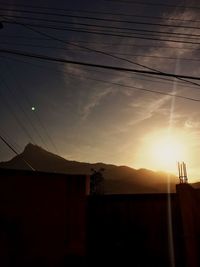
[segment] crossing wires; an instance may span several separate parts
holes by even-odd
[[[15,155],[20,156],[19,154],[9,142],[7,141],[6,140],[3,136],[0,135],[0,138],[5,145],[13,152],[14,152]],[[21,156],[22,161],[33,171],[36,171],[29,162],[26,161],[28,160],[26,160],[22,157]]]

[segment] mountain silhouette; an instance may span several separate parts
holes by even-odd
[[[175,192],[175,184],[178,183],[178,178],[174,176],[170,175],[170,176],[167,173],[157,172],[145,169],[141,169],[137,170],[126,166],[118,166],[109,164],[101,163],[96,163],[94,164],[67,160],[57,155],[47,151],[40,147],[32,144],[28,144],[22,153],[13,158],[9,161],[0,163],[0,168],[19,169],[30,169],[29,164],[37,171],[51,172],[73,174],[85,174],[89,175],[92,173],[91,169],[99,170],[100,169],[106,169],[103,173],[104,178],[104,189],[106,194],[120,194],[143,193],[165,193],[170,189],[171,192]],[[169,177],[170,179],[170,186],[168,186]]]

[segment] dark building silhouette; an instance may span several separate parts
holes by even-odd
[[[190,267],[200,267],[200,217],[199,212],[200,190],[192,188],[188,183],[178,184],[176,193],[170,194],[146,194],[124,195],[89,195],[89,177],[82,175],[71,175],[26,171],[20,171],[0,169],[0,266],[36,266],[51,267],[56,266],[99,266],[111,264],[116,264],[146,267],[167,267],[171,266]]]
[[[84,256],[86,248],[86,198],[89,188],[89,177],[82,175],[69,175],[28,171],[19,171],[0,169],[0,266],[30,266],[64,266],[64,258],[71,258]]]

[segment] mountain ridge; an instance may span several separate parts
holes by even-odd
[[[0,168],[19,169],[26,170],[31,168],[27,165],[30,164],[35,170],[39,171],[52,172],[72,174],[92,174],[91,169],[99,170],[100,169],[106,169],[103,173],[105,180],[105,193],[109,194],[130,193],[163,193],[167,192],[168,184],[168,173],[156,172],[146,169],[135,169],[124,165],[120,166],[98,162],[99,163],[92,163],[80,162],[73,160],[68,160],[63,158],[36,145],[29,143],[25,147],[23,152],[10,160],[6,162],[0,162]],[[178,178],[174,176],[171,176],[170,184],[170,188],[171,192],[175,192],[175,185],[178,181]]]

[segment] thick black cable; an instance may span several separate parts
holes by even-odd
[[[6,137],[6,139],[8,142],[8,143],[12,144],[12,147],[17,151],[21,151],[22,149],[22,147],[14,141],[7,131],[6,132],[4,128],[3,130],[1,126],[0,129],[0,135],[4,137]]]
[[[172,28],[193,29],[200,29],[200,27],[184,25],[178,25],[162,23],[143,22],[139,21],[127,20],[122,20],[106,18],[100,18],[88,16],[72,15],[67,14],[51,13],[46,12],[30,11],[24,10],[8,9],[0,8],[0,10],[7,11],[17,12],[24,13],[33,14],[44,15],[48,15],[64,17],[66,18],[66,17],[78,19],[94,20],[98,21],[113,22],[121,23],[134,24],[152,26],[156,26]]]
[[[68,31],[85,33],[88,34],[101,35],[115,37],[123,38],[138,39],[163,42],[168,42],[185,44],[200,45],[200,42],[186,41],[175,40],[171,39],[159,38],[149,37],[143,36],[139,36],[132,34],[133,35],[122,34],[108,33],[100,31],[93,31],[85,29],[79,28],[62,28],[50,26],[39,25],[27,23],[17,22],[18,21],[12,22],[7,20],[2,22],[7,23],[9,23],[19,25],[23,25],[32,30],[34,29],[36,31],[35,27],[43,28],[47,29],[60,30]],[[53,38],[50,38],[58,41],[58,38],[51,36]],[[42,34],[47,36],[49,35],[47,34]],[[62,42],[68,42],[66,41],[62,40],[64,41]]]
[[[150,40],[158,40],[172,42],[185,43],[194,44],[194,40],[193,42],[183,41],[186,39],[187,41],[189,36],[174,36],[172,37],[179,40],[169,39],[160,39],[160,37],[168,38],[171,37],[169,32],[162,36],[161,34],[155,32],[154,34],[148,33],[148,31],[143,33],[143,30],[139,30],[135,32],[128,32],[116,31],[110,30],[104,31],[104,29],[91,29],[80,27],[61,27],[48,25],[42,24],[35,24],[24,22],[17,21],[13,22],[6,20],[1,21],[4,23],[15,24],[26,24],[26,26],[34,27],[39,28],[49,29],[61,31],[70,31],[87,33],[92,34],[98,34],[112,36],[118,37],[137,38],[148,39],[148,38],[153,36],[154,39],[150,38]],[[190,37],[191,41],[192,39],[196,40],[200,35],[195,36],[193,37],[191,33]],[[197,44],[196,41],[195,44]]]
[[[171,35],[175,38],[183,38],[190,37],[190,39],[198,37],[200,37],[200,34],[186,33],[175,32],[165,31],[151,30],[134,28],[120,27],[118,27],[110,25],[102,25],[87,23],[83,23],[67,21],[42,18],[37,18],[20,16],[10,15],[6,15],[6,17],[13,18],[29,20],[37,21],[41,21],[54,23],[69,24],[83,26],[93,27],[103,29],[110,29],[121,30],[141,32],[149,33],[162,34]],[[41,26],[40,24],[34,25],[30,25],[29,23],[29,26]],[[60,28],[56,27],[56,29],[65,30],[65,28]],[[47,27],[51,27],[51,25],[46,25]],[[1,13],[0,16],[3,16]],[[55,27],[53,26],[52,26],[53,28]]]
[[[6,138],[3,138],[0,134],[0,139],[5,143],[7,147],[11,150],[18,156],[20,156],[20,154],[14,149],[12,145],[8,143],[9,142],[4,139]],[[22,156],[21,158],[25,163],[32,171],[37,171],[29,164],[31,163],[28,163]]]
[[[67,51],[73,51],[74,47],[73,49],[71,48],[61,47],[55,46],[39,45],[22,43],[4,42],[0,42],[0,45],[4,44],[8,45],[17,46],[22,46],[36,48],[53,49],[55,49]],[[106,51],[104,52],[111,53],[114,55],[118,55],[136,57],[149,58],[162,59],[173,60],[177,60],[177,57],[158,56],[154,55],[147,55],[127,53],[122,53],[118,52],[112,53],[112,51]],[[179,57],[178,60],[189,61],[195,61],[199,62],[200,60],[200,58],[185,58]],[[85,52],[90,52],[83,49],[78,49],[78,47],[76,51]]]
[[[137,47],[142,48],[140,47],[153,48],[171,49],[188,50],[194,50],[194,48],[190,47],[186,47],[172,46],[160,45],[156,45],[150,44],[152,45],[144,44],[145,43],[140,44],[132,43],[133,44],[127,43],[123,44],[123,46],[128,47]],[[15,38],[20,39],[31,40],[40,41],[40,40],[44,41],[48,41],[50,40],[48,36],[48,38],[26,36],[20,35],[8,35],[2,34],[1,37],[10,38]],[[106,42],[99,42],[93,41],[91,42],[83,40],[73,40],[73,42],[78,43],[84,43],[88,45],[99,44],[97,45],[106,46],[118,46],[121,44],[114,42],[116,43]]]
[[[9,6],[13,7],[13,6],[17,7],[21,7],[37,9],[42,9],[66,12],[77,13],[95,14],[100,15],[119,16],[130,17],[134,17],[152,19],[165,20],[174,21],[193,22],[200,22],[199,20],[183,19],[165,17],[153,16],[143,15],[133,14],[115,13],[108,12],[102,11],[91,10],[91,11],[79,9],[70,9],[53,7],[45,6],[47,7],[42,6],[19,4],[14,3],[11,5],[8,3],[0,3],[0,6]]]
[[[104,80],[93,78],[90,77],[92,76],[84,76],[83,79],[90,80],[103,83],[110,84],[118,86],[132,89],[142,91],[156,94],[169,96],[172,97],[176,97],[181,99],[193,101],[198,102],[200,102],[200,99],[198,99],[187,97],[184,96],[171,93],[167,93],[156,90],[153,90],[141,87],[131,86],[114,82]],[[71,75],[69,76],[73,76],[77,77],[77,75],[73,74],[68,71],[67,74]],[[55,70],[51,68],[50,70],[53,71],[61,73],[57,70]],[[24,63],[28,63],[32,65],[33,63],[21,61]],[[62,71],[64,73],[66,73],[66,71]],[[41,67],[43,68],[40,64],[39,67]],[[129,78],[133,78],[131,77],[126,77]],[[192,88],[195,89],[197,88]],[[38,65],[37,66],[38,68]]]
[[[160,73],[165,73],[160,71],[159,71],[155,69],[133,61],[128,59],[123,58],[109,53],[107,53],[104,51],[93,49],[80,45],[75,44],[71,42],[68,42],[58,38],[56,38],[53,36],[42,32],[38,30],[36,30],[26,24],[16,22],[16,23],[21,25],[25,27],[26,28],[30,29],[30,30],[38,33],[43,36],[48,37],[51,39],[58,40],[60,42],[69,44],[69,45],[85,49],[91,51],[99,53],[104,55],[109,56],[113,58],[122,60],[135,65]],[[199,86],[200,86],[198,83],[192,82],[187,80],[182,77],[177,77],[177,79]]]
[[[30,30],[38,33],[43,36],[50,37],[48,38],[56,40],[60,42],[69,44],[69,45],[81,48],[91,51],[101,54],[117,59],[133,64],[159,73],[163,73],[164,75],[164,72],[163,72],[136,62],[134,62],[131,60],[114,55],[110,53],[106,53],[106,52],[101,50],[93,49],[80,45],[75,44],[71,42],[65,41],[59,38],[55,38],[54,36],[44,33],[38,30],[36,30],[31,27],[27,26],[28,25],[21,23],[17,23],[16,21],[16,23],[21,25],[25,27],[26,28],[30,29]],[[200,86],[198,83],[192,82],[187,80],[182,77],[177,77],[177,79],[184,81],[188,83],[193,84],[199,86]]]
[[[168,78],[162,77],[155,77],[150,75],[145,74],[141,74],[135,73],[134,75],[138,76],[136,77],[138,78],[131,76],[126,76],[126,78],[136,79],[139,80],[146,81],[150,82],[164,84],[162,83],[168,84],[173,82],[173,80]],[[10,60],[22,63],[29,64],[36,67],[44,68],[44,66],[43,66],[39,64],[28,61],[25,61],[21,59],[17,59],[12,57],[4,56],[1,56],[7,58],[5,59],[10,59]],[[177,81],[178,86],[183,86],[184,84],[184,88],[189,88],[197,90],[197,89],[199,90],[200,88],[198,87],[193,86],[185,85],[185,82]],[[53,68],[52,68],[45,66],[45,70],[46,69],[59,73],[61,72],[57,70],[56,70]],[[98,70],[91,70],[89,71],[94,72],[96,73],[105,75],[105,72],[102,72]],[[154,80],[148,78],[154,78]],[[41,63],[43,63],[42,61]],[[146,78],[147,76],[147,80]],[[141,76],[143,77],[140,77]],[[155,79],[156,78],[156,81]]]
[[[160,3],[146,2],[139,1],[127,0],[105,0],[103,1],[109,2],[113,2],[126,3],[140,5],[153,6],[157,6],[173,8],[176,7],[174,8],[189,9],[200,9],[200,6],[195,6],[179,5],[177,2],[177,5],[173,4]]]
[[[168,73],[163,73],[151,71],[141,70],[136,69],[119,67],[113,66],[96,64],[78,61],[68,60],[62,58],[58,58],[46,56],[38,54],[32,54],[25,52],[14,50],[4,49],[0,49],[0,53],[4,53],[17,55],[31,58],[40,59],[49,61],[66,63],[71,64],[85,66],[98,68],[114,70],[114,71],[127,72],[139,73],[146,74],[150,74],[156,76],[163,76],[177,78],[175,79],[181,78],[195,80],[200,80],[200,77],[195,76],[183,75]],[[200,86],[199,84],[196,85],[198,85]]]

